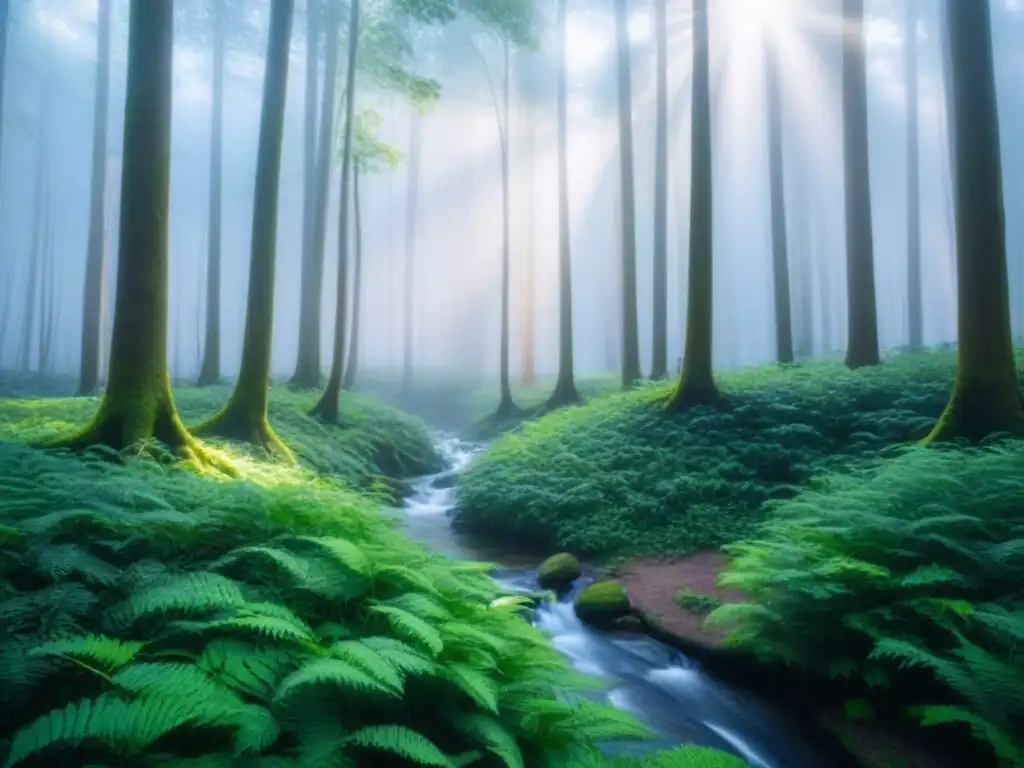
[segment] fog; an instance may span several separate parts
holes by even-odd
[[[839,352],[846,342],[846,276],[838,0],[712,0],[710,20],[714,189],[714,355],[720,368],[773,360],[775,339],[763,35],[768,28],[779,38],[786,196],[796,336],[811,339],[813,355]],[[76,376],[79,363],[88,228],[96,66],[97,0],[13,0],[7,40],[0,175],[0,267],[0,368]],[[420,119],[422,128],[414,262],[414,365],[417,371],[491,377],[499,367],[502,206],[500,132],[501,44],[476,21],[466,16],[442,28],[415,30],[404,67],[441,84],[441,98]],[[616,370],[620,353],[620,201],[614,32],[611,0],[570,0],[567,50],[570,90],[568,129],[575,358],[577,374]],[[511,363],[513,376],[522,368],[528,265],[532,257],[537,374],[554,375],[558,366],[558,233],[554,2],[540,3],[544,20],[538,51],[512,51],[511,170]],[[176,380],[196,379],[203,355],[211,150],[212,48],[206,0],[178,0],[176,6],[170,220],[169,364]],[[907,341],[906,95],[903,72],[904,12],[903,0],[867,0],[869,146],[879,331],[882,348],[897,348]],[[233,377],[240,363],[269,1],[234,0],[226,37],[223,178],[222,372]],[[927,344],[956,340],[952,199],[940,36],[940,1],[922,1],[918,26],[924,336]],[[388,374],[401,368],[409,165],[405,156],[395,169],[361,175],[363,286],[359,367]],[[293,25],[279,211],[272,373],[286,379],[296,367],[303,235],[306,3],[299,0]],[[669,94],[668,355],[673,370],[683,350],[689,224],[691,32],[689,0],[669,0]],[[1024,331],[1024,2],[992,0],[1014,329]],[[635,164],[639,322],[643,369],[651,367],[655,117],[655,57],[650,2],[632,0],[630,23]],[[129,1],[113,0],[106,197],[107,267],[105,335],[109,333],[114,300]],[[361,71],[356,111],[373,109],[381,116],[377,137],[406,156],[416,111]],[[335,301],[340,153],[332,167],[321,334],[323,366],[330,362]],[[35,354],[47,306],[54,341],[48,360]],[[36,297],[29,291],[33,253],[44,253]],[[339,56],[339,93],[345,82],[345,55]],[[33,324],[27,350],[24,324]]]

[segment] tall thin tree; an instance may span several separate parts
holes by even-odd
[[[131,0],[128,52],[128,71],[124,121],[117,297],[109,369],[103,400],[92,422],[81,432],[58,442],[76,449],[99,443],[121,450],[152,437],[185,455],[198,456],[199,447],[180,421],[173,400],[167,366],[168,213],[170,170],[174,0]]]
[[[789,246],[787,228],[782,135],[782,117],[778,43],[773,35],[767,34],[764,42],[765,64],[765,80],[768,110],[768,136],[773,265],[774,302],[776,335],[776,360],[781,363],[791,363],[794,359],[790,281]]]
[[[904,69],[905,73],[907,122],[906,130],[907,168],[907,242],[908,340],[910,347],[917,348],[923,346],[923,323],[921,261],[919,146],[918,128],[919,124],[917,44],[917,22],[918,12],[916,0],[905,0],[905,28]]]
[[[420,108],[413,104],[411,116],[408,162],[407,170],[408,176],[407,188],[404,266],[403,285],[403,349],[402,392],[407,395],[411,390],[413,382],[413,333],[415,254],[419,188],[419,173],[422,132],[422,116]]]
[[[363,282],[363,247],[362,210],[360,188],[360,165],[357,161],[354,166],[352,183],[353,189],[354,251],[354,259],[352,297],[352,313],[350,339],[347,362],[344,367],[344,374],[342,387],[343,391],[350,391],[355,387],[359,361],[360,346]]]
[[[321,370],[321,327],[323,303],[323,279],[330,183],[330,171],[332,163],[339,42],[341,15],[339,0],[327,0],[324,33],[324,70],[319,132],[316,142],[317,153],[310,248],[302,266],[298,353],[295,371],[290,383],[293,387],[306,389],[319,387]]]
[[[615,14],[620,174],[622,218],[620,280],[622,315],[622,345],[621,374],[623,387],[631,387],[641,376],[638,322],[636,263],[636,213],[632,116],[631,51],[628,31],[629,15],[627,0],[614,0]]]
[[[715,403],[720,397],[713,375],[712,341],[713,337],[713,197],[708,0],[693,0],[693,94],[692,99],[690,225],[688,293],[685,347],[679,384],[667,405],[672,410],[694,405]]]
[[[1011,332],[1001,149],[992,42],[989,0],[948,0],[947,9],[952,81],[951,97],[955,167],[954,179],[957,237],[958,361],[956,378],[950,401],[926,442],[958,438],[977,441],[995,433],[1024,434],[1024,409],[1017,378]]]
[[[351,0],[348,34],[348,60],[346,81],[343,152],[338,237],[337,296],[331,373],[323,394],[312,410],[312,414],[329,423],[337,423],[339,416],[339,403],[342,383],[347,336],[346,327],[348,308],[347,293],[351,181],[353,162],[353,142],[355,115],[356,70],[360,32],[360,0]]]
[[[97,62],[96,67],[89,223],[83,308],[78,395],[91,395],[98,387],[103,274],[106,268],[105,253],[106,169],[109,101],[110,44],[111,24],[111,0],[98,0]]]
[[[2,169],[4,113],[4,89],[6,69],[6,58],[7,36],[9,17],[9,0],[0,0],[0,169]],[[2,198],[2,191],[0,191],[0,198]],[[0,205],[2,205],[2,200],[0,200]]]
[[[222,220],[223,124],[223,95],[225,44],[225,0],[213,0],[214,12],[213,81],[211,120],[211,149],[210,162],[206,294],[206,317],[203,359],[197,384],[202,387],[217,384],[221,377],[220,363],[221,317]]]
[[[275,0],[272,4],[264,81],[254,199],[248,294],[241,367],[233,392],[224,408],[209,420],[193,430],[198,435],[216,435],[258,444],[269,451],[291,458],[288,450],[275,435],[267,419],[271,362],[278,207],[281,161],[294,0]]]
[[[654,29],[656,41],[656,95],[654,194],[654,223],[652,305],[653,326],[652,333],[652,361],[651,378],[658,381],[668,374],[667,344],[668,340],[667,306],[668,296],[667,254],[669,149],[668,144],[668,92],[667,0],[654,0]]]
[[[845,364],[851,368],[880,364],[874,267],[874,251],[868,141],[868,126],[864,20],[864,0],[843,0],[843,62],[842,66],[847,280],[848,308],[848,335]]]
[[[575,385],[572,316],[572,275],[568,183],[567,102],[568,104],[567,61],[567,0],[558,0],[557,21],[558,56],[557,65],[557,104],[558,126],[557,130],[558,172],[559,258],[559,362],[558,375],[555,387],[547,402],[548,408],[554,408],[580,401],[580,397]]]

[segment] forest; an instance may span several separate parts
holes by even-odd
[[[1024,768],[1024,48],[1023,0],[0,0],[0,764],[30,768],[413,768]]]

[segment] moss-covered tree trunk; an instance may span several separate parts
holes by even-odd
[[[693,0],[693,81],[691,145],[690,245],[686,334],[682,370],[679,383],[667,406],[671,410],[695,405],[715,403],[720,397],[713,375],[712,354],[713,328],[713,205],[708,0]]]
[[[248,293],[241,367],[233,392],[224,408],[208,421],[193,430],[198,435],[215,435],[256,444],[272,452],[288,457],[288,450],[275,435],[267,419],[271,362],[278,204],[291,31],[293,16],[294,0],[275,0],[271,7],[270,28],[265,70],[255,186]]]
[[[353,164],[353,140],[355,115],[356,66],[357,62],[360,30],[360,0],[351,0],[348,33],[348,55],[341,185],[338,240],[337,295],[331,372],[324,391],[311,413],[327,423],[337,424],[339,415],[339,403],[345,359],[346,339],[346,326],[348,307],[348,261],[351,183]]]
[[[512,396],[510,382],[510,266],[511,251],[510,192],[511,181],[510,177],[511,79],[511,55],[509,42],[507,37],[502,41],[503,57],[503,111],[498,121],[500,137],[502,192],[502,244],[501,289],[500,356],[500,401],[495,415],[499,418],[507,418],[518,411]]]
[[[843,103],[848,316],[848,337],[845,363],[851,369],[880,363],[874,267],[872,214],[868,144],[868,128],[864,25],[864,0],[843,0]]]
[[[407,189],[405,243],[403,286],[403,348],[402,393],[408,396],[413,384],[413,336],[415,254],[419,180],[422,119],[418,107],[412,107],[410,131],[410,144],[408,158],[408,185]]]
[[[182,453],[192,454],[197,446],[179,419],[173,400],[167,366],[168,222],[171,122],[173,0],[131,0],[124,131],[116,305],[107,384],[102,402],[92,422],[81,432],[58,443],[76,449],[100,443],[119,450],[153,438]]]
[[[669,152],[668,147],[668,95],[667,90],[668,62],[667,31],[667,0],[655,0],[654,5],[655,16],[654,29],[656,40],[656,95],[654,194],[653,289],[652,308],[653,318],[652,341],[652,361],[651,378],[658,381],[668,375],[667,345],[668,329],[667,324],[668,279],[667,232]]]
[[[1001,152],[992,46],[989,3],[975,0],[950,0],[947,9],[952,67],[952,102],[955,125],[955,200],[957,236],[958,316],[958,368],[950,402],[926,442],[960,438],[976,441],[995,433],[1024,434],[1024,411],[1016,373],[1011,333]]]
[[[558,54],[557,71],[557,123],[559,243],[559,366],[556,384],[547,404],[550,409],[577,402],[580,398],[575,385],[574,374],[572,312],[572,275],[568,185],[567,107],[568,97],[567,72],[567,0],[558,0],[557,25]]]
[[[632,115],[631,55],[628,31],[629,15],[627,0],[615,0],[616,60],[621,198],[622,214],[620,289],[622,293],[622,342],[621,379],[624,387],[631,387],[642,377],[639,348],[636,265],[636,215]]]
[[[98,388],[101,321],[101,295],[104,271],[106,267],[104,240],[106,200],[106,172],[110,55],[111,0],[99,0],[98,7],[97,53],[91,170],[89,222],[83,306],[78,395],[91,395]]]
[[[222,201],[223,93],[225,46],[225,0],[214,0],[213,82],[211,120],[211,148],[208,211],[205,334],[203,357],[197,384],[202,387],[219,383],[221,377],[220,362],[221,321]]]
[[[768,113],[768,137],[773,263],[774,302],[776,333],[776,362],[791,363],[794,359],[794,350],[790,285],[789,247],[787,228],[782,138],[781,100],[777,43],[771,36],[765,42],[765,64]]]
[[[312,218],[312,229],[308,259],[304,258],[302,267],[298,353],[295,371],[290,383],[292,387],[303,389],[319,388],[320,384],[321,362],[321,323],[322,319],[324,258],[326,243],[328,208],[333,147],[336,87],[341,16],[339,0],[330,0],[326,6],[325,42],[323,96],[320,111],[319,134],[316,141],[317,160]]]
[[[917,28],[917,0],[905,0],[905,43],[904,58],[907,108],[906,143],[907,151],[907,200],[908,214],[907,218],[908,340],[910,347],[917,348],[923,346],[923,318],[921,272],[919,168],[918,103]]]
[[[344,370],[343,391],[351,391],[355,385],[358,369],[361,328],[362,299],[362,268],[363,246],[360,183],[360,173],[358,166],[353,169],[353,211],[355,232],[352,298],[353,300],[350,341],[347,360]]]

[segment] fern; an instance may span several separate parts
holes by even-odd
[[[435,656],[439,655],[445,647],[440,633],[433,627],[421,618],[402,609],[390,605],[378,604],[370,608],[371,612],[384,616],[394,630],[407,639],[416,641],[426,648]]]
[[[42,574],[54,581],[62,581],[72,575],[80,576],[84,581],[101,586],[109,586],[115,583],[120,575],[120,571],[114,566],[102,560],[75,544],[58,544],[45,547],[35,555],[35,568]]]
[[[295,655],[289,651],[269,646],[259,646],[233,639],[221,639],[206,645],[198,661],[198,667],[231,688],[264,701],[271,701],[279,683],[298,663]]]
[[[388,752],[420,765],[437,766],[448,768],[454,764],[431,741],[421,734],[406,727],[398,725],[379,725],[360,729],[346,739],[346,743],[377,751]]]
[[[455,662],[444,665],[441,669],[441,675],[447,680],[485,709],[493,713],[498,713],[498,686],[494,681],[484,674],[466,664]]]
[[[119,627],[128,626],[143,618],[171,613],[200,614],[219,609],[235,608],[244,604],[245,600],[240,588],[236,583],[218,574],[199,572],[179,575],[135,594],[110,612],[109,619],[112,626]]]
[[[382,654],[377,652],[370,646],[358,641],[342,641],[331,646],[330,651],[332,656],[352,664],[378,680],[387,687],[401,691],[403,687],[403,680],[401,675]]]
[[[485,744],[488,750],[500,759],[507,768],[525,768],[524,758],[514,735],[510,732],[495,718],[480,714],[458,715],[451,719],[454,725],[466,735],[476,742]]]
[[[32,656],[59,656],[82,660],[109,672],[113,672],[132,661],[135,656],[146,644],[141,642],[128,642],[104,636],[91,635],[63,638],[44,643],[33,648],[31,652]]]
[[[304,688],[321,685],[330,686],[342,690],[360,691],[370,693],[375,692],[389,696],[399,697],[401,692],[385,684],[379,679],[368,674],[361,668],[340,659],[322,658],[306,662],[282,681],[276,693],[276,701],[285,702]]]

